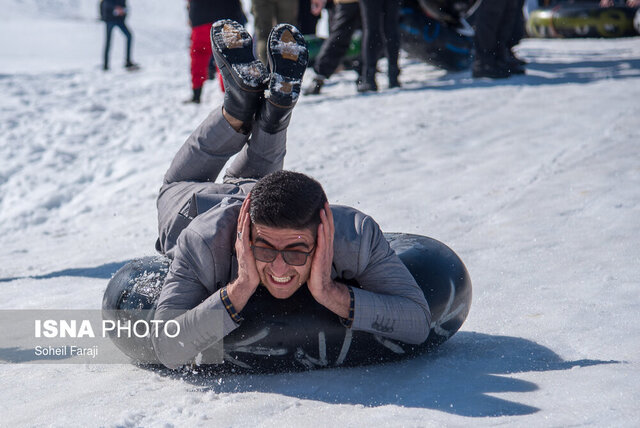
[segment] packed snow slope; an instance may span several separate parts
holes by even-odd
[[[419,233],[439,239],[454,249],[466,263],[475,289],[470,316],[459,333],[432,354],[395,364],[290,374],[213,377],[156,372],[130,365],[29,364],[25,354],[9,347],[0,349],[0,377],[0,426],[490,426],[501,424],[520,426],[636,426],[640,418],[640,325],[636,322],[640,306],[640,126],[640,40],[525,40],[518,52],[530,62],[527,75],[502,81],[472,80],[468,72],[450,74],[403,57],[402,90],[387,91],[381,74],[379,94],[356,95],[353,72],[338,73],[320,97],[301,97],[289,129],[286,168],[310,174],[323,182],[331,202],[354,206],[372,215],[385,231]],[[97,21],[97,2],[66,0],[0,0],[0,50],[0,309],[98,309],[109,277],[129,259],[152,254],[156,235],[155,196],[170,160],[187,136],[223,98],[216,82],[206,82],[203,105],[182,105],[189,94],[188,31],[183,1],[131,0],[129,24],[134,34],[134,59],[142,64],[141,72],[128,73],[118,67],[123,59],[123,38],[115,29],[110,73],[100,71],[104,24]]]

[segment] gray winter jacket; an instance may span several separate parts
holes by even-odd
[[[180,233],[176,243],[162,243],[163,248],[173,259],[156,309],[155,320],[176,319],[185,335],[179,341],[162,335],[154,339],[154,347],[159,360],[168,367],[175,368],[185,363],[238,327],[224,308],[219,290],[236,278],[238,268],[234,248],[237,218],[244,195],[238,194],[224,198],[221,202],[199,215]],[[378,226],[372,218],[350,207],[332,206],[335,225],[333,279],[355,281],[359,286],[353,287],[355,307],[352,329],[364,331],[413,344],[423,343],[429,332],[431,314],[423,293],[410,273],[389,245]]]

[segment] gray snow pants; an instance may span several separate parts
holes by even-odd
[[[165,176],[157,201],[159,238],[156,246],[157,250],[170,256],[169,252],[176,242],[179,234],[197,214],[205,211],[214,203],[228,197],[244,198],[258,179],[272,172],[282,169],[286,150],[286,129],[275,134],[266,133],[255,122],[250,134],[237,133],[224,118],[221,107],[214,110],[190,136],[176,154]],[[224,174],[223,183],[214,183],[226,163],[234,154],[238,154]]]

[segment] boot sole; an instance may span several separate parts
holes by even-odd
[[[302,78],[308,64],[308,51],[306,41],[300,32],[293,26],[289,24],[280,24],[272,29],[268,39],[268,60],[271,73],[267,97],[272,104],[286,108],[292,106],[297,100],[301,91]]]
[[[232,78],[241,89],[250,92],[260,92],[266,88],[269,77],[269,73],[265,65],[255,58],[253,54],[253,43],[250,35],[242,25],[232,20],[220,20],[213,24],[211,30],[211,42],[214,59],[223,76]]]

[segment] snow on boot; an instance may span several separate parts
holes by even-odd
[[[286,128],[290,121],[292,109],[297,102],[301,91],[302,79],[308,63],[308,52],[305,40],[301,33],[293,26],[289,24],[280,24],[272,29],[268,39],[268,59],[271,75],[268,90],[265,94],[265,101],[261,106],[257,116],[259,126],[268,133],[276,133]]]
[[[253,42],[251,36],[240,23],[230,20],[219,20],[211,27],[211,40],[213,56],[222,76],[225,91],[223,104],[225,111],[233,117],[244,122],[251,122],[263,97],[269,76],[268,71],[264,65],[256,59],[253,53]]]

